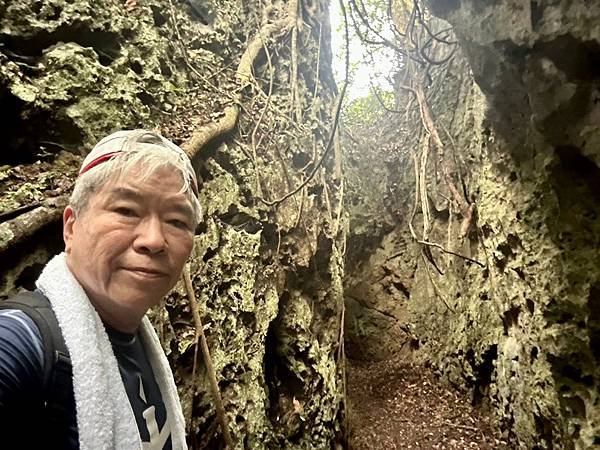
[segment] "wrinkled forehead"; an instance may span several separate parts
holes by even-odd
[[[118,160],[112,165],[107,179],[112,182],[117,181],[123,182],[138,183],[144,182],[151,178],[160,183],[160,179],[169,178],[169,181],[177,180],[181,188],[185,188],[185,183],[181,169],[166,161],[147,160],[141,157],[139,160],[129,162],[129,163],[120,164]]]
[[[97,187],[97,191],[104,191],[113,190],[118,187],[128,187],[134,189],[147,189],[149,186],[155,188],[150,190],[149,192],[168,194],[180,194],[187,198],[191,195],[194,195],[186,183],[180,170],[167,163],[159,164],[159,165],[140,161],[133,164],[129,164],[115,167],[108,175],[105,182],[100,186]]]
[[[142,164],[138,166],[128,167],[121,171],[110,176],[103,185],[96,190],[95,197],[99,204],[110,203],[121,200],[148,205],[165,205],[169,208],[179,210],[193,217],[193,203],[191,197],[192,193],[187,189],[181,174],[169,166],[163,166],[150,170]]]

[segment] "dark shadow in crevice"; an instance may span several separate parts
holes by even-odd
[[[580,149],[573,146],[558,146],[555,150],[564,171],[570,173],[573,182],[578,183],[591,195],[593,201],[600,207],[600,167],[597,166],[594,161],[581,154]],[[561,186],[557,189],[563,189],[569,186]],[[584,201],[587,199],[580,199]]]
[[[56,221],[45,226],[35,233],[29,238],[20,243],[10,247],[0,254],[0,271],[4,276],[0,283],[0,292],[8,290],[7,294],[23,289],[32,290],[36,289],[35,283],[47,261],[53,256],[61,252],[64,247],[62,236],[62,225],[61,221]],[[29,264],[21,267],[19,272],[14,273],[15,269],[19,267],[33,255],[39,254],[39,257],[34,258]],[[8,284],[14,276],[14,286]]]
[[[0,152],[0,165],[9,165],[30,164],[40,159],[41,153],[46,152],[50,154],[63,150],[73,151],[79,148],[83,137],[79,128],[68,117],[57,117],[53,112],[40,109],[33,109],[11,93],[8,88],[0,85],[0,134],[3,138],[3,148]]]
[[[594,358],[596,365],[600,367],[600,283],[597,283],[591,286],[587,302],[588,314],[587,323],[590,349]]]
[[[473,387],[473,406],[481,405],[489,399],[489,387],[492,381],[492,376],[495,370],[494,365],[498,356],[497,345],[491,345],[481,354],[481,363],[476,363],[473,350],[469,350],[466,356],[473,369],[475,376],[475,381]]]
[[[101,30],[93,30],[86,24],[79,22],[61,25],[51,32],[46,31],[42,31],[32,36],[0,35],[0,41],[3,42],[4,46],[14,54],[23,57],[41,57],[46,49],[59,43],[72,42],[76,43],[83,47],[92,47],[97,54],[100,64],[108,66],[120,55],[121,47],[119,34],[113,32]]]
[[[576,38],[569,34],[564,34],[550,41],[537,41],[533,48],[533,55],[550,59],[559,70],[566,74],[570,81],[590,81],[600,77],[600,45],[595,41],[584,41]]]
[[[305,397],[305,384],[290,368],[289,356],[283,355],[280,348],[282,344],[278,335],[281,322],[278,316],[270,325],[266,336],[264,360],[263,364],[264,368],[265,381],[268,393],[267,415],[273,427],[281,431],[280,443],[283,447],[283,442],[293,443],[299,440],[304,433],[303,424],[295,425],[291,424],[293,413],[293,399],[297,399],[302,402]],[[282,298],[283,305],[289,300],[287,294],[284,294]],[[302,357],[302,355],[294,355],[290,358]]]

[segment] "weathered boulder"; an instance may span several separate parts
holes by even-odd
[[[83,155],[108,130],[130,127],[150,126],[184,96],[186,84],[185,68],[176,60],[175,33],[169,23],[169,11],[164,2],[151,1],[127,14],[120,2],[105,1],[97,2],[54,0],[25,2],[7,1],[0,17],[1,55],[0,92],[4,107],[2,125],[7,144],[2,153],[2,162],[29,162],[35,159],[41,147],[53,153],[63,148]]]

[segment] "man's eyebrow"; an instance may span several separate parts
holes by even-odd
[[[126,199],[139,200],[143,197],[140,193],[133,189],[125,187],[117,186],[112,188],[109,192],[109,197],[114,198],[122,198]]]
[[[134,189],[126,187],[120,186],[116,186],[111,189],[108,194],[110,200],[121,199],[137,201],[141,201],[144,196],[139,192]],[[183,214],[192,218],[194,214],[193,215],[193,210],[188,201],[183,202],[181,201],[174,201],[169,203],[169,209],[176,212]]]

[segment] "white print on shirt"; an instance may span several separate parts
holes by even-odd
[[[142,413],[149,433],[150,441],[148,442],[142,442],[143,450],[162,450],[171,433],[170,427],[169,416],[167,415],[165,423],[161,431],[159,430],[157,420],[156,422],[155,406],[151,405]],[[140,389],[139,390],[140,397],[146,404],[147,402],[141,377],[138,377]]]

